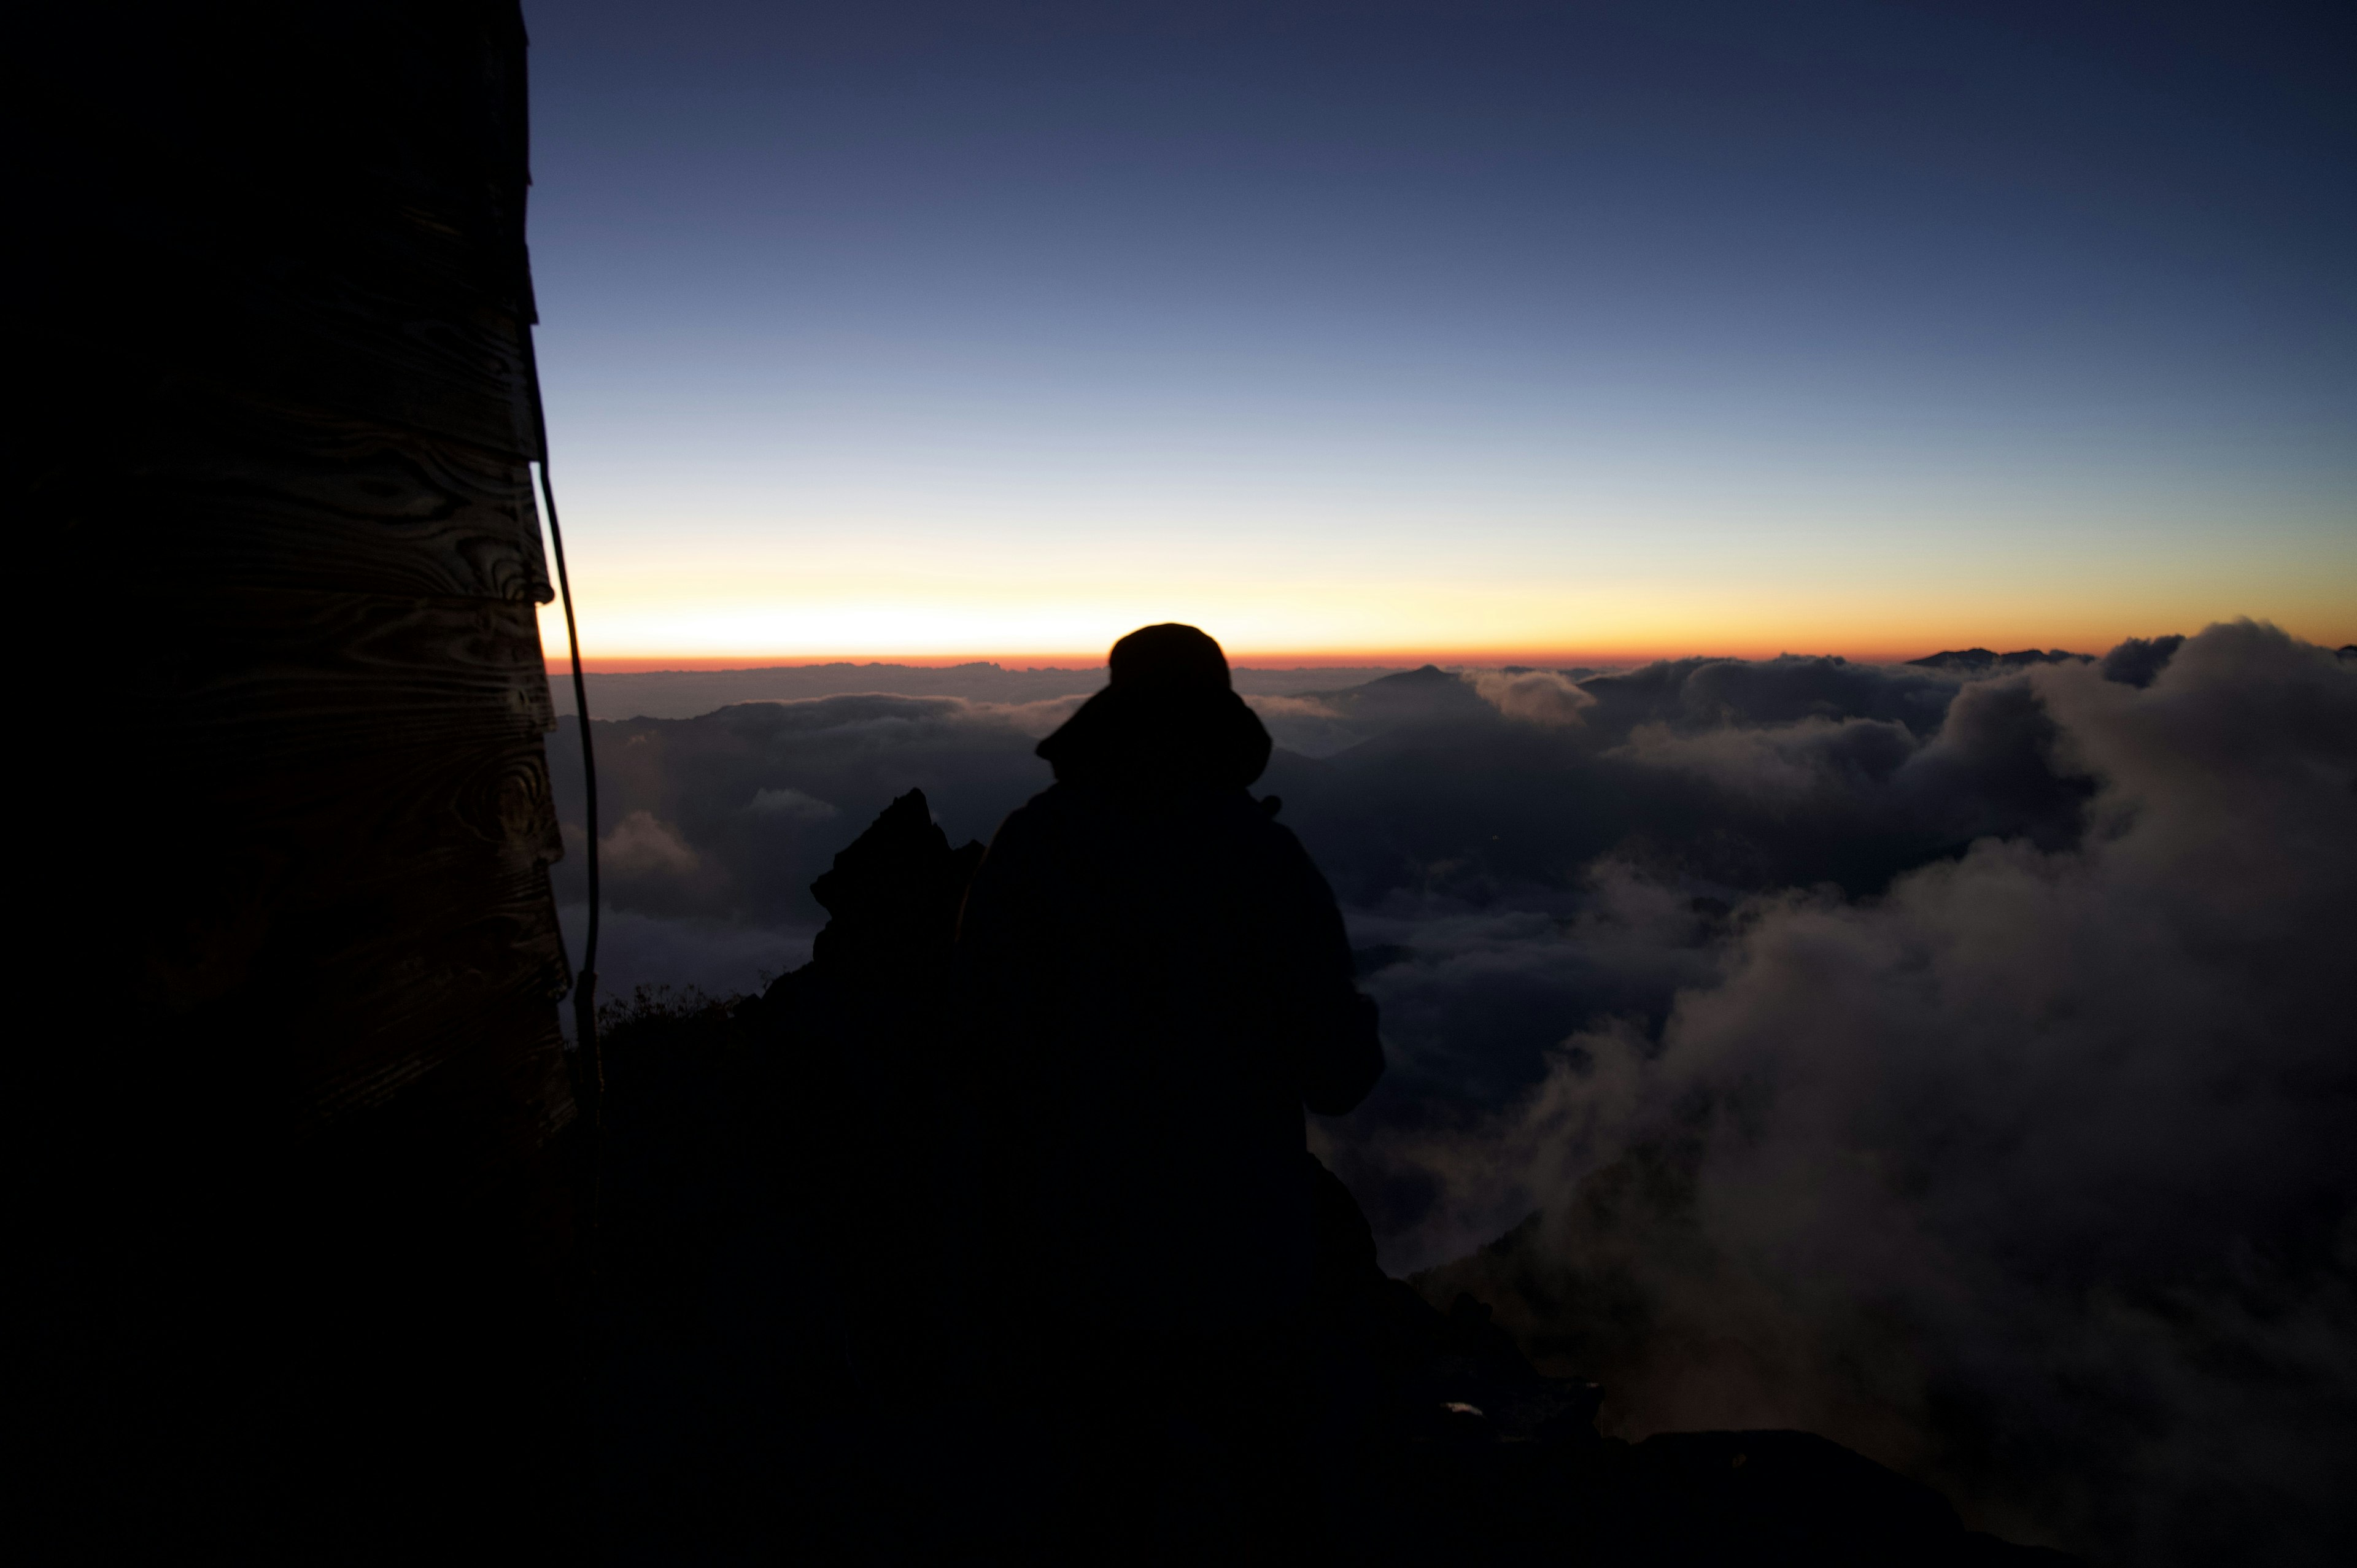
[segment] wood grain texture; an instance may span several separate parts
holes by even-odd
[[[317,1122],[385,1098],[439,1064],[457,1037],[450,1021],[522,995],[550,1005],[569,985],[545,870],[562,854],[542,736],[553,725],[532,607],[526,602],[269,589],[222,589],[145,604],[143,618],[181,648],[204,655],[181,660],[156,714],[157,742],[182,761],[182,794],[208,824],[208,857],[223,852],[279,868],[269,918],[280,1002],[317,1043],[307,1060],[289,1065],[301,1119]]]
[[[166,695],[177,745],[245,759],[244,771],[275,770],[299,757],[328,753],[358,760],[377,748],[419,740],[462,745],[511,736],[544,734],[554,723],[533,608],[527,602],[207,585],[201,594],[125,593],[121,602],[144,625],[172,636],[184,652],[169,671]]]
[[[529,470],[513,456],[247,396],[188,377],[163,373],[141,384],[123,376],[147,436],[127,455],[121,484],[102,499],[106,548],[119,560],[139,557],[143,570],[166,577],[245,587],[311,588],[374,595],[434,595],[544,603],[553,598]]]

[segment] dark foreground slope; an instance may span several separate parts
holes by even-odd
[[[1092,1441],[1151,1476],[1122,1541],[1075,1540],[1067,1523],[1090,1512],[1058,1469],[1036,1412],[973,1380],[974,1326],[1002,1318],[957,1223],[956,1115],[942,990],[957,903],[980,848],[952,850],[912,791],[845,850],[817,891],[834,916],[813,962],[751,999],[644,993],[606,1014],[609,1100],[601,1171],[602,1280],[593,1424],[583,1435],[601,1540],[614,1560],[673,1562],[801,1552],[829,1560],[1082,1555],[1097,1560],[1232,1561],[1253,1552],[1218,1455],[1112,1397]],[[1367,1222],[1342,1184],[1305,1155],[1320,1219],[1317,1290],[1301,1338],[1320,1458],[1305,1503],[1334,1558],[1382,1563],[1978,1563],[2048,1557],[1965,1531],[1940,1495],[1819,1437],[1796,1432],[1671,1433],[1633,1444],[1596,1435],[1594,1384],[1541,1375],[1482,1304],[1462,1294],[1445,1313],[1379,1270]]]

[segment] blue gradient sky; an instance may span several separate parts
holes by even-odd
[[[2334,643],[2357,639],[2357,123],[2341,12],[2040,5],[1133,6],[797,7],[533,4],[533,253],[559,493],[591,652],[651,659],[1093,652],[1141,620],[1194,618],[1242,652],[1629,656],[1668,651],[1912,653],[1964,642],[2087,646],[2250,614]]]

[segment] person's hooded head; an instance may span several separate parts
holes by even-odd
[[[1158,789],[1176,788],[1242,789],[1257,779],[1267,765],[1273,744],[1259,718],[1233,692],[1227,660],[1216,641],[1194,627],[1169,623],[1142,628],[1117,641],[1110,653],[1110,682],[1036,748],[1060,781]]]

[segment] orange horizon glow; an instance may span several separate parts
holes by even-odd
[[[1703,644],[1612,649],[1520,649],[1472,648],[1266,650],[1230,647],[1225,650],[1231,666],[1257,669],[1388,668],[1495,668],[1499,666],[1632,668],[1658,661],[1698,657],[1761,660],[1785,655],[1841,658],[1856,663],[1893,664],[1952,650],[1983,647],[1999,654],[2032,649],[2057,650],[2099,656],[2131,635],[2158,636],[2179,630],[2190,635],[2202,628],[2197,625],[2106,637],[2023,639],[1986,637],[1926,640],[1919,645],[1827,647],[1792,641],[1770,643],[1738,639]],[[824,655],[808,653],[584,656],[583,668],[587,673],[690,673],[843,665],[942,669],[988,662],[1011,671],[1053,669],[1097,670],[1106,662],[1106,650],[1007,651],[892,653],[869,651]],[[544,650],[550,679],[570,678],[570,657],[560,649]],[[2351,639],[2309,639],[2323,647],[2343,646]]]
[[[1629,667],[1688,657],[1765,659],[1785,651],[1815,655],[1821,650],[1781,649],[1762,652],[1719,647],[1642,652],[1468,650],[1225,650],[1231,666],[1254,669],[1417,668],[1429,664],[1448,668],[1491,668],[1503,665],[1543,667]],[[1105,666],[1105,650],[1016,654],[985,652],[963,654],[728,655],[585,657],[582,669],[588,673],[712,672],[839,665],[943,669],[989,662],[1010,671],[1049,669],[1096,670]],[[1895,662],[1943,650],[1928,648],[1919,651],[1878,655],[1838,653],[1854,662]],[[550,677],[570,676],[570,657],[555,652],[545,657]]]

